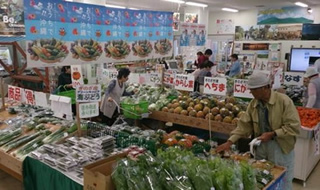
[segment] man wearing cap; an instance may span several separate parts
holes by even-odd
[[[310,68],[307,68],[305,75],[304,73],[304,78],[307,78],[309,82],[308,87],[306,98],[307,102],[306,107],[311,108],[316,108],[320,109],[320,81],[319,74],[316,68],[312,67],[308,67]]]
[[[284,178],[284,182],[282,190],[291,190],[294,170],[294,148],[296,141],[296,136],[299,134],[300,122],[298,113],[291,99],[284,94],[272,91],[269,78],[264,74],[260,72],[257,72],[249,77],[248,86],[254,98],[249,104],[246,113],[242,115],[237,125],[237,128],[231,132],[231,135],[227,142],[217,147],[217,152],[229,150],[232,144],[236,142],[241,138],[246,138],[252,135],[254,138],[258,138],[262,143],[256,148],[255,159],[259,160],[263,159],[268,160],[276,164],[287,168],[287,172]]]

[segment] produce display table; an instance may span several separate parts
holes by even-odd
[[[41,190],[82,190],[83,186],[68,177],[59,171],[38,160],[34,159],[30,157],[26,157],[26,158],[23,163],[23,177],[24,189]]]
[[[286,170],[285,168],[279,166],[275,166],[272,170],[271,168],[271,172],[274,177],[274,179],[262,190],[281,190],[280,188],[283,181],[283,178],[285,174]]]
[[[300,134],[297,139],[297,141],[295,147],[295,163],[294,174],[294,178],[304,181],[303,185],[306,186],[306,181],[308,177],[319,161],[320,159],[320,154],[316,155],[315,152],[315,146],[316,142],[313,140],[316,139],[314,135],[314,131],[308,131],[301,128],[300,133]],[[319,140],[320,136],[318,133],[318,138]]]
[[[153,119],[165,122],[171,122],[173,123],[191,127],[196,128],[207,130],[210,130],[209,125],[209,120],[188,116],[166,112],[160,111],[153,111],[149,116],[150,119]],[[231,124],[227,123],[219,122],[211,120],[211,131],[216,132],[227,134],[231,134],[229,133],[236,128],[236,125]]]
[[[15,178],[21,181],[22,181],[22,162],[16,158],[0,150],[0,169],[9,174]],[[0,114],[0,121],[9,119],[16,116],[17,115],[12,115],[10,114],[6,111],[1,111]],[[0,123],[0,129],[3,129],[7,127],[7,125],[3,124]]]

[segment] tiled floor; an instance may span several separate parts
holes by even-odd
[[[298,180],[294,180],[293,184],[293,190],[319,190],[320,188],[320,161],[314,170],[311,174],[307,181],[306,187],[304,189],[303,184],[303,182]],[[23,186],[21,182],[12,177],[1,170],[0,171],[0,190],[23,190]]]

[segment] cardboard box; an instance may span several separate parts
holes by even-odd
[[[83,185],[84,190],[115,190],[111,177],[113,170],[116,165],[117,161],[118,160],[127,156],[127,153],[123,153],[115,155],[114,155],[107,158],[88,165],[84,167],[84,187]]]

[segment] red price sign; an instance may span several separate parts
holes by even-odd
[[[174,78],[175,78],[173,73],[171,72],[165,72],[164,75],[163,80],[164,84],[170,85],[174,85]]]
[[[227,82],[225,78],[217,78],[205,77],[204,82],[204,92],[205,94],[209,94],[225,96],[227,91],[226,84]]]
[[[11,100],[15,100],[21,102],[22,100],[22,88],[9,85],[8,86],[8,98]]]
[[[31,105],[35,105],[35,103],[34,92],[31,90],[25,89],[25,97],[26,103]]]
[[[193,91],[194,89],[194,77],[193,75],[189,75],[177,74],[175,77],[174,81],[175,87],[175,89],[179,90],[188,91]]]
[[[234,85],[234,96],[236,97],[253,98],[253,97],[250,91],[247,87],[248,80],[236,79],[235,78]]]

